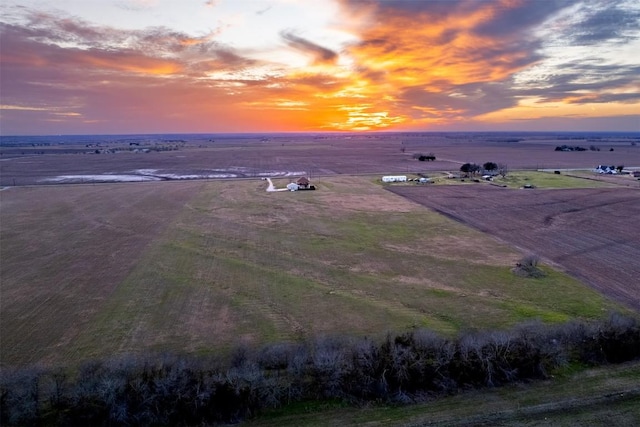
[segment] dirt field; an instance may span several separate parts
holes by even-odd
[[[0,147],[0,185],[6,186],[49,183],[60,175],[79,175],[75,182],[91,182],[86,176],[106,174],[134,174],[134,181],[140,170],[154,170],[156,174],[168,175],[250,177],[304,172],[313,176],[372,174],[402,174],[435,171],[458,171],[462,163],[469,162],[481,164],[488,161],[508,164],[511,169],[555,168],[559,169],[582,168],[590,169],[600,164],[633,166],[640,167],[640,141],[637,137],[593,136],[569,136],[541,134],[400,134],[316,135],[282,135],[230,137],[207,137],[195,135],[184,136],[180,143],[173,143],[157,136],[141,137],[94,137],[86,140],[68,137],[53,138],[52,146],[32,146],[22,144],[19,138],[7,147],[6,136]],[[600,151],[561,152],[553,151],[555,147],[563,144],[597,147]],[[418,153],[433,153],[437,160],[421,162],[412,157]],[[161,150],[148,153],[135,153],[131,150],[146,148]],[[118,154],[94,154],[95,149],[118,151]],[[133,140],[142,145],[131,146]]]
[[[467,186],[392,187],[391,191],[480,230],[498,237],[507,242],[559,265],[571,274],[603,293],[638,310],[640,305],[640,191],[636,189],[615,188],[547,190],[514,190],[485,185]]]
[[[530,280],[515,276],[509,271],[522,253],[481,233],[385,190],[371,177],[336,176],[312,181],[319,190],[304,192],[266,192],[267,182],[262,180],[165,182],[17,187],[0,191],[1,247],[0,281],[2,338],[0,365],[71,364],[90,358],[129,353],[170,352],[204,354],[225,352],[242,342],[252,344],[336,334],[383,337],[387,332],[426,327],[446,334],[471,329],[498,328],[534,318],[549,322],[578,318],[599,318],[618,306],[567,275],[549,269],[547,278]],[[289,179],[273,179],[276,186],[283,187]]]

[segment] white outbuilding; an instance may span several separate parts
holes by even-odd
[[[383,176],[382,178],[382,182],[390,183],[393,182],[406,182],[407,180],[407,176]]]

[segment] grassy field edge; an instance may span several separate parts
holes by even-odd
[[[251,427],[290,426],[357,425],[382,426],[449,426],[490,425],[494,426],[563,425],[588,425],[592,426],[635,425],[640,421],[640,360],[626,363],[593,368],[580,368],[573,372],[559,373],[552,379],[463,392],[453,396],[438,398],[422,403],[404,406],[374,405],[356,408],[346,407],[339,402],[327,403],[305,402],[272,411],[246,423]]]

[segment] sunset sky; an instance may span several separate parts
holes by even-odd
[[[545,131],[640,131],[640,1],[486,0],[481,1],[251,0],[2,0],[0,7],[0,131],[3,135],[323,131]]]

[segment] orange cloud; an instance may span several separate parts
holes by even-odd
[[[108,70],[156,75],[171,75],[179,72],[183,69],[177,61],[146,57],[138,54],[131,54],[124,52],[106,53],[102,52],[98,53],[82,51],[78,51],[68,56],[69,60],[79,64],[83,64],[103,70]]]
[[[306,110],[318,117],[328,117],[326,122],[314,121],[321,129],[350,130],[376,130],[389,128],[408,122],[425,124],[459,119],[466,114],[486,112],[477,106],[485,95],[479,85],[503,81],[538,59],[528,44],[518,46],[517,35],[496,37],[476,30],[489,22],[506,9],[518,7],[516,2],[503,1],[499,3],[477,3],[472,10],[453,8],[442,15],[427,8],[423,11],[394,9],[395,2],[384,3],[377,7],[371,2],[363,13],[358,2],[358,19],[368,24],[349,29],[358,32],[359,42],[347,47],[341,53],[330,51],[310,41],[290,35],[286,37],[293,48],[309,53],[314,59],[312,65],[301,70],[290,71],[281,81],[289,99],[304,101]],[[270,98],[267,94],[260,102],[261,107],[279,109],[279,97]],[[331,85],[304,85],[302,79],[328,81],[327,76],[332,76]],[[505,107],[516,103],[514,99],[498,106]]]
[[[96,26],[75,19],[35,13],[27,25],[2,24],[3,47],[1,54],[3,104],[20,108],[3,108],[2,121],[31,130],[30,124],[49,121],[49,133],[62,133],[82,122],[81,132],[136,132],[279,131],[420,129],[474,122],[494,123],[546,117],[553,111],[559,114],[625,116],[639,103],[637,76],[640,64],[605,64],[597,58],[562,64],[562,69],[544,66],[544,42],[532,31],[561,9],[555,2],[503,1],[496,2],[384,0],[340,0],[344,16],[336,17],[336,30],[350,33],[356,41],[338,48],[287,29],[280,30],[280,45],[272,47],[275,57],[269,59],[269,48],[242,51],[219,43],[215,32],[196,37],[163,27],[128,31]],[[608,25],[604,18],[593,17],[579,35],[579,40],[601,37],[600,33],[585,33],[599,23]],[[309,62],[303,66],[285,62],[293,56],[299,62],[302,55]],[[633,29],[628,25],[622,34],[627,38]]]

